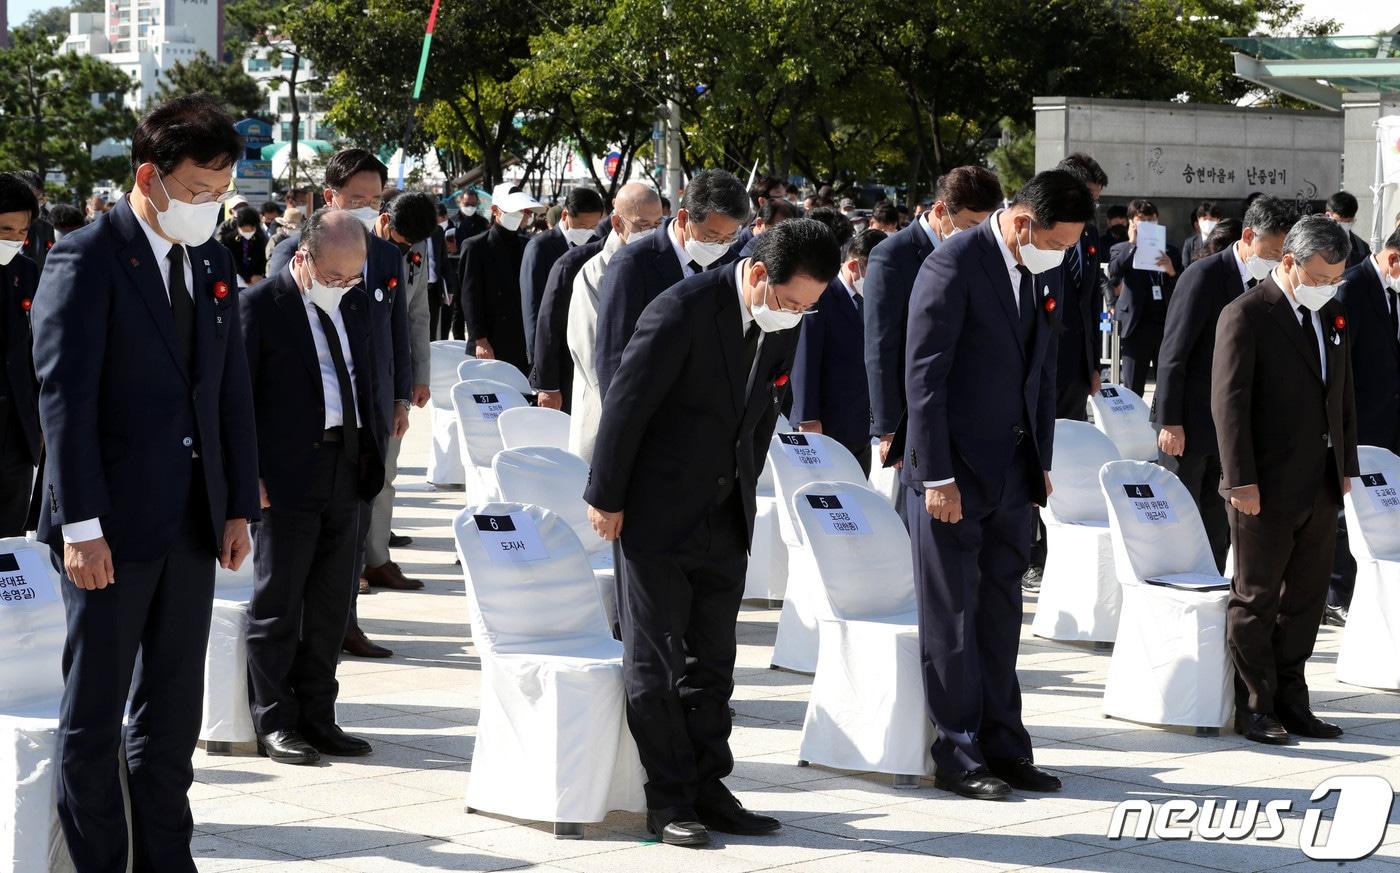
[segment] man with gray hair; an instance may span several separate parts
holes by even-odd
[[[356,756],[370,753],[369,743],[345,734],[335,723],[337,657],[345,635],[355,576],[360,516],[385,483],[383,429],[372,426],[376,408],[369,297],[361,285],[369,238],[361,219],[346,210],[320,210],[307,221],[289,264],[239,297],[244,342],[248,356],[257,429],[262,519],[253,525],[255,583],[249,608],[248,659],[252,714],[260,754],[285,764],[315,764],[322,755]]]
[[[742,182],[725,170],[703,170],[689,180],[677,216],[646,242],[619,251],[605,273],[598,294],[596,365],[600,397],[604,397],[643,309],[662,292],[691,275],[731,263],[738,254],[730,251],[749,215],[749,196]]]
[[[1311,711],[1304,668],[1312,652],[1325,604],[1337,530],[1336,515],[1353,477],[1359,475],[1351,366],[1352,335],[1343,306],[1333,299],[1342,281],[1351,244],[1346,229],[1321,216],[1305,216],[1285,236],[1280,263],[1260,283],[1224,308],[1217,325],[1211,407],[1219,442],[1222,469],[1221,492],[1229,501],[1228,516],[1235,553],[1235,570],[1227,617],[1227,638],[1236,673],[1236,730],[1255,743],[1288,744],[1291,735],[1335,739],[1343,730],[1316,717]]]

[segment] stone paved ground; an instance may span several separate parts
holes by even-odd
[[[1400,696],[1344,686],[1332,677],[1339,633],[1326,627],[1309,670],[1317,710],[1348,730],[1343,739],[1270,750],[1230,734],[1211,739],[1108,720],[1098,712],[1109,656],[1083,647],[1046,643],[1028,635],[1034,599],[1029,599],[1019,661],[1027,722],[1039,761],[1066,780],[1063,793],[992,804],[959,799],[923,783],[917,790],[894,790],[886,777],[795,766],[809,679],[767,668],[778,612],[746,606],[740,616],[734,747],[737,763],[730,785],[746,805],[781,817],[783,831],[767,838],[721,837],[706,851],[679,849],[648,842],[641,815],[619,814],[587,828],[585,840],[556,840],[547,826],[463,812],[478,706],[479,661],[470,640],[462,581],[453,566],[448,522],[461,503],[461,493],[434,493],[424,482],[428,420],[416,410],[401,475],[396,530],[414,536],[414,547],[397,553],[405,571],[428,582],[421,592],[381,592],[362,600],[362,621],[369,635],[397,650],[392,661],[344,661],[339,712],[344,726],[376,743],[373,756],[309,768],[280,766],[252,756],[213,757],[197,752],[193,802],[196,856],[202,873],[258,868],[289,873],[530,870],[587,873],[786,870],[819,873],[1046,869],[1146,873],[1154,871],[1324,869],[1296,848],[1310,789],[1332,774],[1380,774],[1400,787]],[[1112,841],[1104,838],[1112,808],[1126,797],[1157,801],[1180,796],[1294,801],[1284,837],[1276,842]],[[1392,809],[1383,847],[1366,861],[1327,868],[1400,873],[1400,813]]]

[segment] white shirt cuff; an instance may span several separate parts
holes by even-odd
[[[954,483],[955,479],[951,478],[933,481],[925,481],[921,483],[922,487],[926,489],[940,487],[945,485]]]
[[[99,517],[62,525],[62,537],[65,543],[80,543],[100,538],[104,536]]]

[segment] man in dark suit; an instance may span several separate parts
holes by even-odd
[[[572,300],[574,281],[586,262],[603,249],[606,236],[570,248],[555,261],[546,280],[537,322],[529,382],[536,390],[536,404],[543,407],[571,412],[573,377],[573,363],[567,344],[567,328],[569,309]]]
[[[1114,245],[1111,250],[1108,277],[1115,294],[1115,317],[1120,322],[1121,373],[1120,382],[1140,396],[1144,393],[1149,370],[1156,365],[1163,336],[1167,309],[1181,268],[1179,251],[1170,243],[1155,263],[1156,269],[1140,269],[1134,266],[1138,227],[1143,223],[1158,224],[1157,206],[1148,200],[1136,199],[1129,204],[1128,241]]]
[[[1329,198],[1326,207],[1326,216],[1341,224],[1347,231],[1352,248],[1348,256],[1346,265],[1349,269],[1361,263],[1372,254],[1369,244],[1354,232],[1355,217],[1359,208],[1359,204],[1356,197],[1347,191],[1338,191]]]
[[[828,229],[811,220],[795,218],[762,235],[752,258],[688,278],[646,306],[606,397],[586,497],[595,531],[615,544],[621,579],[619,604],[628,721],[647,774],[648,828],[666,843],[693,846],[708,842],[710,830],[748,835],[777,830],[778,820],[746,811],[720,781],[732,771],[729,704],[736,653],[735,623],[742,595],[755,512],[755,491],[792,363],[802,311],[813,305],[838,269],[839,253]]]
[[[601,195],[592,188],[578,187],[571,190],[566,197],[558,222],[549,230],[531,237],[525,246],[520,267],[520,279],[522,314],[527,353],[530,363],[534,361],[537,320],[550,271],[554,264],[566,251],[592,241],[597,227],[604,215],[605,206]]]
[[[486,232],[490,225],[489,221],[478,213],[480,209],[477,192],[469,187],[457,197],[457,209],[449,220],[449,228],[444,228],[448,257],[448,269],[456,282],[460,283],[460,252],[463,245],[468,239]],[[449,322],[444,328],[444,334],[450,330],[452,337],[465,340],[465,326],[460,287],[449,305]]]
[[[437,223],[432,232],[428,253],[429,265],[429,332],[431,342],[449,338],[452,318],[451,308],[457,294],[457,275],[455,267],[455,258],[449,259],[445,233],[451,225],[447,218],[445,206],[436,204]]]
[[[1221,493],[1228,498],[1235,571],[1227,616],[1227,639],[1236,675],[1236,730],[1253,742],[1287,744],[1291,734],[1319,738],[1340,737],[1342,728],[1319,720],[1311,711],[1304,669],[1312,653],[1325,602],[1337,528],[1336,515],[1353,477],[1359,475],[1351,367],[1351,318],[1333,298],[1344,273],[1350,243],[1345,229],[1323,216],[1303,216],[1285,236],[1281,263],[1271,275],[1223,309],[1217,328],[1211,404],[1220,446],[1223,473]]]
[[[1102,275],[1100,267],[1107,255],[1095,223],[1086,224],[1080,240],[1067,254],[1064,266],[1062,323],[1065,331],[1059,338],[1057,368],[1056,417],[1079,421],[1087,421],[1087,397],[1100,389],[1100,333],[1098,329],[1099,314],[1102,297],[1100,286]],[[1096,204],[1108,181],[1103,168],[1088,154],[1076,151],[1057,164],[1057,168],[1073,173],[1085,184]]]
[[[1212,372],[1217,324],[1223,308],[1265,277],[1281,258],[1284,237],[1297,219],[1291,205],[1277,198],[1265,196],[1256,199],[1247,210],[1241,239],[1223,251],[1201,257],[1182,273],[1167,312],[1159,359],[1153,414],[1160,429],[1158,443],[1163,454],[1178,458],[1176,474],[1197,504],[1218,569],[1223,572],[1229,547],[1229,529],[1225,502],[1219,495],[1220,453],[1210,406],[1214,380]]]
[[[872,435],[880,438],[880,462],[885,465],[899,461],[888,457],[894,433],[905,413],[904,368],[909,301],[917,274],[924,261],[942,241],[980,224],[1002,201],[1002,190],[996,175],[981,166],[956,167],[937,181],[932,208],[871,251],[865,291],[865,363],[873,418]],[[901,494],[895,504],[908,522]]]
[[[647,305],[669,287],[694,274],[731,263],[735,254],[730,250],[749,211],[749,198],[742,183],[727,171],[711,169],[699,172],[687,183],[682,204],[675,217],[649,239],[621,249],[611,258],[599,289],[595,361],[600,392],[604,399],[640,316]]]
[[[43,177],[36,171],[23,171],[17,175],[30,187],[39,204],[39,211],[30,225],[28,234],[24,241],[22,253],[42,271],[49,252],[56,242],[55,226],[48,219],[48,209]]]
[[[23,536],[26,531],[35,470],[39,462],[41,444],[30,325],[30,309],[40,273],[33,262],[19,252],[38,213],[38,202],[26,181],[16,173],[0,173],[0,537]]]
[[[793,397],[791,418],[801,432],[823,433],[840,443],[854,455],[868,477],[871,468],[870,407],[864,359],[863,293],[870,251],[887,237],[882,231],[865,230],[847,239],[839,273],[820,296],[815,312],[803,320],[791,381]]]
[[[912,507],[922,504],[926,512],[910,519],[928,712],[938,731],[932,748],[937,786],[974,799],[1004,798],[1012,789],[1058,791],[1061,781],[1033,765],[1030,739],[1021,720],[1020,692],[1015,670],[1022,618],[1020,581],[1029,561],[1031,504],[1043,506],[1049,494],[1054,429],[1058,324],[1065,252],[1077,244],[1094,211],[1089,189],[1072,173],[1053,169],[1039,174],[1021,187],[1013,201],[973,231],[944,242],[922,266],[911,299],[906,378],[908,410],[902,478]]]
[[[522,231],[544,207],[512,183],[501,183],[493,189],[491,212],[492,222],[489,231],[459,244],[461,274],[459,283],[466,323],[469,351],[479,358],[503,360],[515,366],[525,375],[530,371],[523,318],[521,267],[527,240]]]
[[[240,302],[258,430],[262,520],[253,525],[256,579],[250,605],[247,641],[251,708],[260,753],[285,764],[314,764],[322,755],[362,755],[370,753],[369,743],[345,734],[335,722],[336,668],[348,620],[358,546],[359,515],[384,485],[383,449],[376,441],[379,429],[368,424],[375,413],[368,296],[360,285],[369,237],[362,224],[341,209],[315,212],[302,230],[301,245],[290,266],[243,294]]]
[[[39,538],[50,545],[66,571],[62,590],[68,621],[58,745],[58,816],[79,873],[121,873],[127,869],[128,845],[124,795],[130,799],[133,869],[196,873],[189,844],[193,826],[187,795],[193,776],[191,758],[200,730],[205,654],[213,599],[214,563],[236,570],[250,551],[247,524],[258,513],[257,454],[249,380],[237,303],[237,281],[227,250],[210,238],[243,143],[219,103],[203,95],[168,99],[141,120],[132,136],[133,190],[107,213],[54,246],[33,301],[34,352],[46,456]]]
[[[1183,243],[1181,247],[1181,254],[1183,270],[1207,253],[1205,249],[1205,241],[1224,216],[1215,201],[1206,200],[1200,202],[1192,214],[1192,232]]]

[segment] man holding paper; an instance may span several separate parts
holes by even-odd
[[[1158,209],[1150,200],[1136,199],[1129,204],[1128,241],[1113,245],[1110,253],[1109,278],[1116,295],[1115,316],[1120,323],[1121,351],[1121,383],[1141,396],[1144,391],[1149,368],[1155,366],[1164,331],[1167,309],[1181,266],[1179,250],[1166,243],[1164,226],[1158,223]]]

